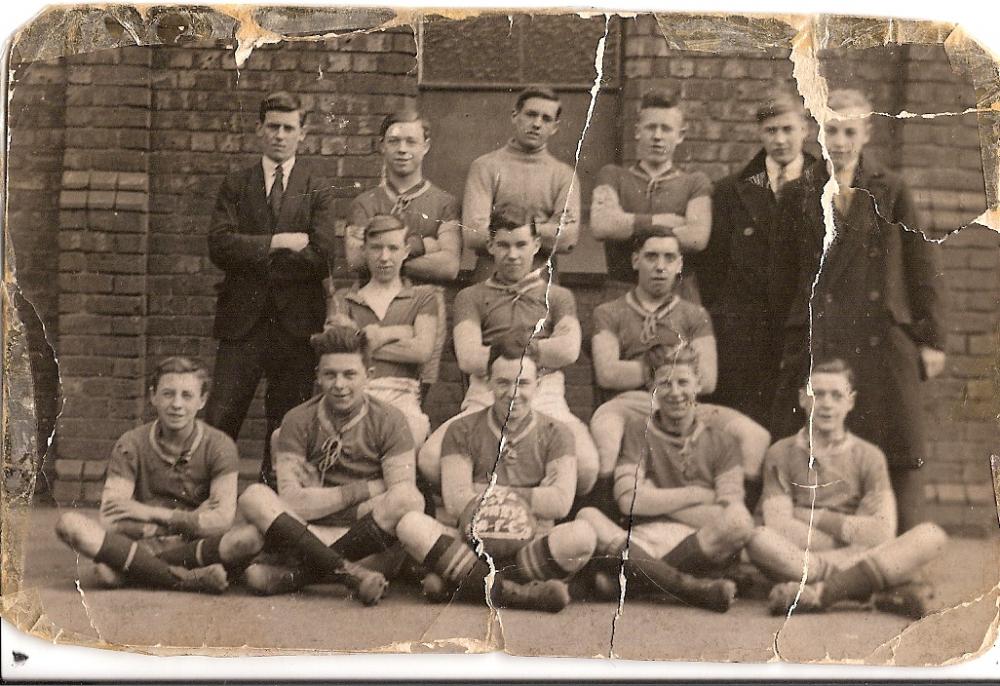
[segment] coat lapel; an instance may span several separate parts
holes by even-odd
[[[263,232],[270,232],[272,226],[270,209],[267,203],[263,170],[260,160],[250,170],[246,190],[248,203],[253,217],[257,218],[257,223]]]

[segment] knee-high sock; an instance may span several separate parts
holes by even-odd
[[[371,512],[359,520],[339,539],[329,547],[344,558],[351,561],[357,561],[374,554],[382,552],[390,548],[397,542],[396,538],[381,528],[376,522]]]
[[[549,545],[549,539],[547,535],[532,541],[518,551],[515,558],[516,566],[515,573],[526,580],[564,579],[571,574],[563,569],[554,558]]]
[[[863,559],[852,567],[832,573],[823,584],[820,600],[823,607],[828,607],[839,601],[845,600],[866,601],[873,593],[884,589],[886,584],[883,574],[871,560]]]
[[[158,558],[170,565],[178,565],[189,569],[206,566],[217,563],[222,563],[219,547],[222,539],[222,534],[189,542],[177,547],[162,552]]]
[[[168,564],[154,556],[142,547],[139,543],[119,534],[108,532],[98,552],[94,558],[95,562],[106,564],[112,568],[121,572],[135,581],[162,588],[179,588],[179,579],[170,570]]]
[[[719,565],[704,553],[697,539],[697,534],[691,534],[665,555],[663,561],[678,571],[688,574],[695,574],[704,573],[712,570]]]
[[[468,579],[478,581],[489,575],[490,571],[489,565],[475,553],[469,545],[462,541],[447,535],[441,535],[434,544],[422,563],[426,567],[436,572],[451,585],[460,585]]]
[[[715,581],[699,579],[679,571],[666,562],[653,556],[633,542],[628,547],[628,557],[623,565],[627,577],[630,581],[635,582],[642,588],[666,595],[690,604],[711,609],[728,609],[730,598],[723,597],[719,583]]]
[[[303,524],[286,513],[282,513],[277,517],[264,534],[265,543],[277,547],[285,547],[297,551],[301,556],[305,565],[321,577],[343,575],[344,561],[342,556],[327,546]]]

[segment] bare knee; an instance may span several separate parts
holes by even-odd
[[[907,533],[915,538],[919,543],[921,547],[930,550],[940,553],[949,540],[946,532],[939,525],[929,522],[925,522],[916,526]]]
[[[395,529],[401,519],[410,512],[423,512],[424,506],[424,498],[415,486],[393,487],[376,506],[373,515],[378,523],[387,529]]]
[[[88,533],[99,527],[97,523],[84,515],[77,512],[65,512],[59,518],[55,528],[57,536],[68,546],[76,551],[80,549]]]
[[[571,558],[590,557],[595,551],[597,544],[597,535],[594,529],[586,520],[578,519],[557,526],[550,535],[551,548],[558,548],[558,553],[554,549],[552,553]]]
[[[220,543],[220,555],[225,562],[237,562],[249,559],[261,551],[264,545],[264,540],[257,528],[252,525],[247,524],[237,526],[224,534]]]
[[[252,522],[259,527],[264,524],[263,519],[267,517],[270,510],[280,506],[280,501],[277,494],[270,488],[263,484],[258,483],[248,486],[238,498],[238,509]]]
[[[747,544],[753,535],[754,525],[752,518],[744,506],[730,506],[724,509],[717,522],[708,527],[706,533],[712,541],[714,547],[720,547],[727,551],[740,548]]]

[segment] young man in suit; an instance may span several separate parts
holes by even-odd
[[[206,409],[206,421],[236,439],[262,375],[266,380],[265,410],[268,436],[277,428],[286,412],[312,395],[316,359],[309,344],[309,336],[322,328],[325,315],[323,279],[329,275],[334,251],[334,226],[333,205],[327,184],[310,165],[295,156],[305,136],[305,112],[298,98],[286,92],[274,92],[261,101],[257,134],[263,151],[261,160],[228,176],[219,191],[208,239],[210,260],[226,275],[219,289],[214,335],[219,341],[215,372],[216,387]],[[260,475],[266,483],[275,483],[269,450],[266,445]]]
[[[785,286],[793,260],[784,252],[793,242],[781,239],[778,210],[783,187],[805,174],[812,174],[815,158],[802,149],[809,131],[806,112],[799,94],[777,90],[769,94],[756,110],[757,130],[763,148],[741,171],[718,182],[712,200],[712,229],[706,250],[692,256],[689,262],[697,275],[703,304],[710,313],[715,330],[718,353],[718,388],[705,401],[733,407],[766,427],[769,423],[774,384],[780,362],[780,332],[789,307],[790,289]]]

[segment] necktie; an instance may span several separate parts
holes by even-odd
[[[272,220],[276,223],[280,213],[283,197],[284,186],[283,177],[283,167],[279,164],[275,169],[273,183],[267,200],[272,212]]]
[[[778,175],[774,183],[774,193],[775,197],[779,197],[780,194],[783,187],[788,181],[787,174],[787,167],[785,166],[780,167]]]

